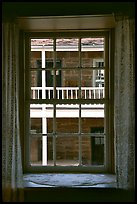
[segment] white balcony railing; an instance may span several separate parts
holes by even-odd
[[[78,99],[79,97],[79,87],[56,87],[56,98],[59,99]],[[81,87],[81,98],[86,99],[103,99],[104,97],[104,87]],[[31,98],[34,99],[52,99],[54,96],[54,88],[52,87],[31,87]]]

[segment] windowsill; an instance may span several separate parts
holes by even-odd
[[[117,188],[116,180],[116,176],[113,174],[88,174],[90,173],[85,174],[81,173],[77,174],[63,173],[51,173],[39,174],[33,173],[35,174],[24,174],[25,200],[25,202],[81,202],[134,202],[134,191],[126,190]]]
[[[117,188],[116,181],[116,176],[113,174],[86,174],[82,173],[76,174],[70,173],[72,174],[62,173],[51,173],[35,174],[37,173],[32,174],[28,173],[29,174],[24,174],[23,181],[24,179],[24,187],[27,188],[34,188],[32,187],[39,188],[44,187],[49,188],[53,187],[74,188]]]

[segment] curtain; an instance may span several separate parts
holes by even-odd
[[[115,34],[115,49],[114,84],[115,95],[114,96],[114,118],[116,149],[116,172],[117,182],[118,188],[130,189],[134,189],[135,185],[135,24],[134,19],[130,19],[125,16],[117,17],[116,21]]]
[[[3,22],[2,25],[2,196],[3,202],[23,202],[23,178],[22,167],[21,154],[20,135],[19,112],[19,83],[18,79],[19,71],[19,31],[15,22]]]

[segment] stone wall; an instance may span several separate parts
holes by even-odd
[[[78,136],[72,135],[71,134],[72,133],[77,133],[78,131],[78,118],[57,118],[56,121],[57,133],[71,133],[67,136],[62,134],[61,136],[57,136],[56,139],[56,159],[59,160],[78,160],[79,152],[79,140]],[[92,147],[91,149],[92,144],[91,137],[87,136],[82,136],[82,161],[87,163],[85,164],[89,164],[91,163],[92,151]],[[85,133],[91,133],[93,127],[104,127],[104,119],[100,118],[83,118],[82,121],[82,132]],[[41,158],[42,151],[41,148],[41,140],[36,138],[32,141],[31,156],[31,161],[33,162],[37,162],[42,159]],[[48,150],[48,160],[53,160],[53,137],[48,136],[48,146],[47,144]],[[48,118],[50,119],[47,119],[47,129],[48,133],[51,133],[53,129],[53,122],[52,124],[53,119]],[[34,119],[33,129],[34,129],[41,126],[40,120],[37,120],[37,123],[35,127],[35,121]]]

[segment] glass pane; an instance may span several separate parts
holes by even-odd
[[[105,97],[104,88],[104,71],[103,69],[97,70],[93,70],[85,69],[81,71],[81,97],[85,99],[103,99]]]
[[[51,104],[31,104],[30,107],[30,114],[31,128],[31,132],[32,134],[39,133],[47,134],[48,133],[52,133],[53,131],[53,105]]]
[[[66,118],[56,118],[56,129],[57,133],[78,133],[78,118],[69,118],[69,116]],[[75,115],[74,111],[72,109],[70,114],[70,111],[66,110],[63,111],[60,111],[60,117],[64,115],[68,116],[67,115],[67,113],[68,111],[70,116]]]
[[[31,58],[30,56],[31,64],[31,68],[40,68],[41,66],[41,64],[39,63],[41,60],[42,55],[41,57],[41,51],[31,51]]]
[[[56,107],[56,117],[59,118],[78,118],[79,116],[79,105],[77,104],[57,104]]]
[[[30,120],[31,128],[31,132],[30,130],[31,134],[42,133],[42,118],[31,118]]]
[[[79,157],[79,145],[78,141],[79,143],[78,137],[74,136],[65,136],[63,137],[57,136],[56,141],[56,162],[57,160],[56,164],[62,166],[78,166],[79,162],[78,155]]]
[[[81,108],[81,131],[84,133],[89,133],[91,132],[91,128],[94,127],[104,127],[104,104],[89,104],[87,105],[82,105]]]
[[[53,53],[54,49],[53,44],[53,39],[45,38],[41,39],[31,39],[31,68],[43,68],[47,67],[46,64],[46,60],[53,60]]]
[[[30,148],[30,160],[32,165],[38,165],[49,166],[53,166],[53,140],[52,136],[44,136],[40,137],[31,137]]]
[[[66,38],[60,38],[62,39],[57,39],[56,42],[56,51],[57,51],[56,55],[57,59],[60,59],[62,63],[62,67],[74,67],[74,68],[79,66],[79,60],[78,43],[78,39],[74,38],[70,38],[64,39]]]
[[[41,70],[37,71],[33,71],[29,72],[31,73],[31,87],[42,87],[42,73],[44,73],[44,71],[39,71]]]
[[[42,138],[40,137],[31,137],[30,142],[30,161],[32,165],[42,165]]]
[[[62,70],[61,73],[62,76],[61,77],[62,81],[60,82],[62,82],[60,87],[57,87],[57,99],[77,99],[78,97],[78,91],[79,87],[78,89],[79,83],[79,71],[75,70]]]
[[[47,50],[51,50],[53,46],[53,39],[47,38],[40,38],[42,39],[38,38],[36,39],[31,39],[31,49],[34,49],[36,45],[38,50],[38,48],[46,48]]]
[[[96,58],[101,60],[101,62],[104,62],[104,38],[100,37],[101,38],[82,38],[81,41],[81,63],[82,67],[95,67],[96,65],[96,61],[95,63]],[[104,66],[104,64],[99,64],[102,66]]]

